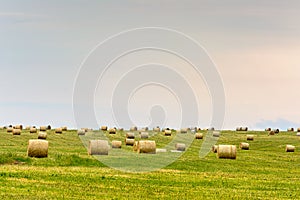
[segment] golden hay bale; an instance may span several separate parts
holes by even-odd
[[[235,145],[218,145],[217,156],[218,158],[231,159],[236,159],[236,156],[237,150]]]
[[[288,127],[287,132],[294,132],[294,128],[289,128]]]
[[[21,129],[13,129],[12,134],[15,135],[21,135]]]
[[[291,145],[286,145],[286,152],[294,152],[295,150],[295,146]]]
[[[271,128],[266,128],[265,131],[271,131]]]
[[[299,131],[296,135],[296,136],[300,136],[300,132]]]
[[[62,128],[56,128],[55,131],[55,133],[60,134],[62,134],[63,130]]]
[[[187,133],[188,132],[188,128],[181,128],[180,132],[183,133]]]
[[[122,144],[122,142],[121,141],[113,140],[112,143],[112,148],[121,148]]]
[[[90,140],[89,142],[88,155],[108,155],[109,147],[108,141],[104,140]]]
[[[277,134],[281,131],[278,129],[273,129],[273,131],[276,135]]]
[[[30,139],[29,142],[27,151],[27,155],[30,157],[35,157],[40,158],[47,157],[48,155],[48,141],[44,140],[34,139]]]
[[[236,131],[241,131],[242,127],[238,127],[237,126]]]
[[[23,126],[21,125],[15,125],[13,128],[22,130],[23,128]]]
[[[114,128],[110,128],[109,130],[109,134],[116,134],[116,129]]]
[[[64,127],[61,127],[62,131],[67,131],[67,127],[66,126],[62,126]]]
[[[245,143],[243,142],[241,143],[240,144],[240,149],[245,150],[249,150],[249,143]]]
[[[172,131],[170,130],[165,130],[164,133],[165,136],[171,136],[172,135]]]
[[[201,133],[196,133],[195,135],[195,139],[203,139],[203,134]]]
[[[246,138],[247,136],[247,140],[249,140],[253,141],[254,139],[254,135],[247,135]]]
[[[155,141],[147,140],[142,140],[138,142],[137,152],[139,153],[143,153],[156,154],[156,143]]]
[[[135,138],[135,134],[132,132],[127,132],[126,134],[126,138],[130,139],[134,139]]]
[[[156,127],[152,129],[154,130],[152,131],[156,132],[160,132],[160,128],[158,127]]]
[[[248,127],[241,127],[241,131],[248,131]]]
[[[141,139],[145,139],[149,138],[149,133],[147,132],[141,132],[140,135]]]
[[[213,137],[220,137],[220,132],[218,131],[213,131]]]
[[[77,130],[77,135],[81,136],[84,135],[85,135],[86,131],[85,129],[81,129]]]
[[[47,129],[47,127],[45,126],[40,126],[40,131],[46,131]]]
[[[270,131],[268,135],[275,135],[275,132],[274,131]]]
[[[13,128],[12,127],[8,127],[7,129],[7,133],[12,133],[13,132]]]
[[[42,139],[46,140],[47,136],[47,133],[45,132],[40,131],[38,135],[38,139]]]
[[[185,151],[186,147],[187,146],[183,143],[176,143],[175,146],[175,150],[180,151]]]
[[[103,131],[107,131],[108,129],[108,127],[106,126],[101,126],[101,130]]]
[[[132,126],[130,129],[130,131],[137,131],[137,127],[136,126]]]
[[[133,146],[135,141],[134,139],[126,138],[125,141],[125,145],[129,146]]]
[[[133,147],[133,151],[135,151],[135,153],[138,149],[138,141],[134,141]]]
[[[300,128],[299,129],[298,127],[297,132],[300,132]]]
[[[51,125],[48,125],[47,128],[47,130],[51,130]]]
[[[213,153],[217,153],[218,145],[213,145],[212,147],[212,151]]]
[[[31,127],[29,131],[31,133],[37,133],[37,128],[35,128]]]

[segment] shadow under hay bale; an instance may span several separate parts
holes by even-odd
[[[43,158],[48,156],[48,141],[44,140],[34,139],[30,140],[29,141],[27,152],[27,155],[30,157]]]

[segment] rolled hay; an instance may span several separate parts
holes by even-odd
[[[0,130],[3,130],[4,128],[4,126],[0,126]]]
[[[277,134],[281,131],[278,129],[273,129],[274,133]]]
[[[130,139],[134,139],[135,138],[135,134],[132,132],[127,132],[126,134],[126,138]]]
[[[237,126],[236,131],[241,131],[242,127],[238,127]]]
[[[275,135],[275,132],[274,131],[270,131],[268,135]]]
[[[38,135],[38,139],[42,139],[46,140],[47,136],[47,133],[45,132],[40,131]]]
[[[121,131],[124,131],[124,128],[120,128],[117,130]]]
[[[56,134],[62,134],[63,130],[62,128],[56,128],[55,131]]]
[[[88,154],[91,155],[108,155],[109,147],[108,141],[104,140],[90,140],[89,143]]]
[[[133,146],[135,141],[134,139],[126,138],[125,141],[125,145],[129,146]]]
[[[298,127],[297,132],[300,132],[300,128],[299,129]]]
[[[218,131],[213,131],[213,137],[220,137],[220,132]]]
[[[241,127],[241,131],[248,131],[248,127]]]
[[[140,135],[141,139],[145,139],[149,138],[149,133],[147,132],[141,132]]]
[[[47,128],[47,130],[51,130],[51,125],[48,125]]]
[[[27,155],[30,157],[35,157],[40,158],[47,157],[48,155],[48,141],[44,140],[34,139],[30,139],[29,142],[27,151]]]
[[[171,136],[172,135],[172,131],[170,130],[165,130],[164,133],[165,136]]]
[[[19,129],[22,130],[23,128],[23,126],[21,125],[15,125],[14,127],[15,129]]]
[[[213,127],[207,129],[210,131],[214,131],[216,129]]]
[[[142,140],[138,142],[138,147],[137,152],[140,153],[156,154],[156,142],[151,140]]]
[[[86,131],[85,129],[81,129],[77,130],[77,135],[81,136],[84,135],[85,135]]]
[[[108,129],[108,127],[106,126],[101,126],[101,130],[103,131],[107,131]]]
[[[295,150],[295,146],[291,145],[286,145],[286,150],[284,151],[289,152],[294,152]]]
[[[137,152],[138,148],[138,141],[135,141],[133,147],[133,151]]]
[[[251,141],[249,140],[253,141],[254,139],[254,135],[248,135],[246,136],[247,140],[248,140]]]
[[[137,127],[136,126],[132,126],[130,129],[130,131],[137,131]]]
[[[300,132],[297,132],[296,136],[300,136]]]
[[[46,131],[47,129],[47,127],[45,126],[40,126],[40,131]]]
[[[212,151],[213,153],[217,153],[218,145],[213,145],[212,147]]]
[[[156,149],[156,153],[166,153],[167,151],[167,149]]]
[[[110,133],[108,134],[116,134],[116,129],[114,128],[110,128],[108,132]]]
[[[62,131],[67,131],[67,127],[66,126],[62,126],[64,127],[61,127]]]
[[[156,132],[160,132],[160,128],[158,127],[156,127],[152,129],[154,130],[152,131]]]
[[[265,131],[271,131],[271,128],[266,128]]]
[[[188,132],[188,128],[181,128],[180,132],[183,133],[187,133]]]
[[[21,135],[21,129],[13,129],[12,134],[15,135]]]
[[[30,130],[31,126],[26,126],[25,128],[26,130]]]
[[[112,143],[112,148],[121,148],[122,144],[122,142],[121,141],[113,140]]]
[[[195,139],[203,139],[203,134],[201,133],[196,133],[195,135]]]
[[[175,146],[175,150],[180,151],[185,151],[186,147],[187,146],[183,143],[176,143]]]
[[[37,128],[35,128],[31,127],[29,131],[31,133],[37,133]]]
[[[249,150],[249,143],[245,143],[243,142],[241,143],[240,144],[240,149],[245,150]]]
[[[294,128],[288,128],[287,131],[290,132],[294,132]]]
[[[9,127],[6,129],[7,133],[12,133],[13,132],[13,128],[11,127]]]
[[[237,150],[235,145],[218,145],[217,153],[217,157],[219,158],[230,159],[236,159]]]

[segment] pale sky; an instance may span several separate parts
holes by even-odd
[[[109,37],[122,31],[142,27],[158,27],[167,28],[181,32],[191,37],[204,47],[216,65],[222,79],[226,98],[224,129],[233,129],[237,126],[247,126],[251,129],[263,129],[267,126],[284,129],[290,126],[300,127],[300,93],[298,89],[300,77],[300,1],[273,1],[269,0],[233,1],[171,1],[86,1],[74,0],[46,1],[0,0],[0,67],[1,71],[0,88],[1,93],[0,104],[0,125],[14,124],[35,125],[47,125],[77,127],[73,112],[73,90],[76,77],[82,63],[92,49]],[[130,116],[137,125],[144,126],[151,124],[149,117],[149,107],[158,104],[164,107],[167,117],[165,126],[176,126],[180,110],[175,100],[168,101],[175,96],[154,86],[150,86],[138,91],[129,101]],[[192,76],[181,61],[169,55],[157,55],[157,52],[148,52],[141,55],[129,55],[116,62],[111,73],[122,75],[121,66],[139,65],[153,61],[177,67],[185,77]],[[110,88],[104,83],[95,87],[95,112],[99,125],[104,124],[115,126],[107,101],[103,92],[108,92]],[[198,99],[202,99],[198,105],[201,112],[199,126],[205,128],[210,125],[211,111],[209,96],[202,81],[193,76],[191,85]],[[119,80],[110,77],[111,82]],[[177,81],[171,77],[170,81]]]

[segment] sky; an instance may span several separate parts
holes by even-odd
[[[75,128],[79,126],[90,126],[95,129],[97,125],[122,126],[129,127],[134,124],[140,126],[154,126],[154,124],[179,128],[185,118],[192,118],[183,126],[188,126],[194,115],[183,115],[182,113],[195,109],[199,112],[197,123],[190,126],[209,127],[214,107],[211,92],[205,77],[196,76],[191,66],[178,57],[166,52],[151,49],[134,52],[124,56],[113,63],[97,84],[86,90],[92,91],[94,116],[78,113],[85,122],[79,123],[74,110],[74,92],[80,72],[92,51],[102,42],[115,35],[128,30],[146,27],[158,27],[177,31],[190,37],[203,47],[214,64],[222,80],[225,97],[225,115],[222,129],[234,129],[238,126],[247,126],[251,129],[262,129],[269,127],[284,129],[291,127],[300,127],[300,93],[298,89],[300,77],[300,1],[288,1],[255,0],[247,1],[230,0],[218,1],[175,1],[171,0],[155,1],[88,1],[74,0],[32,1],[0,0],[0,67],[1,71],[0,88],[1,93],[0,104],[0,125],[10,124],[67,126]],[[135,76],[148,78],[155,74],[146,73],[148,69],[158,70],[161,75],[162,84],[157,78],[151,85],[129,79],[130,72],[138,66],[143,70]],[[132,40],[126,39],[113,46],[106,46],[108,54],[98,56],[97,64],[118,50],[131,45]],[[126,100],[127,106],[124,112],[128,112],[131,122],[122,122],[124,115],[113,116],[112,111],[120,108]],[[185,43],[175,40],[167,44],[174,49],[186,48]],[[191,95],[182,91],[194,91],[195,101],[190,100],[189,105],[180,105]],[[112,94],[115,88],[122,88],[125,96]],[[92,105],[82,105],[81,109],[84,110]],[[188,55],[200,53],[189,50]],[[94,117],[98,124],[90,123]],[[132,84],[141,84],[134,87],[128,87]],[[168,83],[172,84],[173,90],[168,87]],[[181,83],[181,79],[189,84]],[[82,99],[87,98],[82,93]],[[157,42],[153,36],[153,43]],[[164,68],[170,72],[163,72]],[[87,77],[87,88],[89,82]]]

